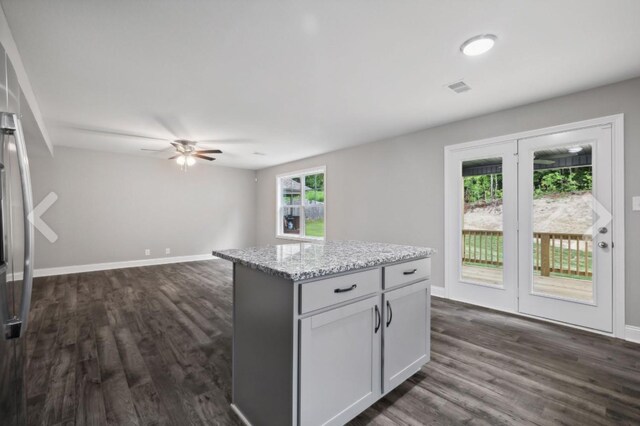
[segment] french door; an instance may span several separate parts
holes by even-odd
[[[452,150],[447,155],[446,203],[447,239],[447,285],[450,298],[502,310],[526,314],[606,332],[613,332],[612,245],[612,128],[606,125]]]
[[[613,332],[612,299],[612,172],[611,126],[583,129],[519,140],[519,255],[519,312],[608,332]],[[557,177],[572,188],[580,185],[577,179],[591,179],[591,184],[584,185],[574,196],[547,197],[544,201],[535,194],[540,185],[535,179],[548,170],[544,176]]]
[[[452,220],[448,240],[454,242],[447,256],[447,262],[453,282],[448,294],[453,299],[514,312],[517,308],[517,282],[518,278],[517,235],[517,141],[514,140],[452,152],[448,160],[452,166],[446,184],[447,211],[446,218]],[[472,203],[481,205],[477,212],[469,210]]]

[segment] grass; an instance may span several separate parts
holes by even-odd
[[[324,191],[318,191],[310,190],[305,192],[305,198],[307,201],[311,201],[324,202],[325,195]],[[287,194],[283,196],[283,203],[287,205],[300,205],[300,198],[301,198],[300,194]]]
[[[325,196],[324,191],[316,190],[310,190],[305,192],[305,197],[307,201],[311,201],[324,202],[324,198]]]
[[[474,244],[476,247],[476,253],[484,259],[503,262],[503,238],[500,236],[488,235],[490,236],[480,235],[475,236],[468,236],[464,237],[465,251],[469,257],[473,257],[474,249]],[[485,242],[487,250],[485,253]]]
[[[305,226],[305,230],[306,236],[311,237],[324,237],[324,220],[315,220],[311,221],[306,221]]]

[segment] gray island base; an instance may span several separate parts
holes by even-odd
[[[432,249],[427,248],[355,241],[321,243],[298,243],[233,250],[214,251],[212,255],[234,262],[233,307],[233,372],[232,407],[245,423],[257,426],[266,425],[341,425],[352,419],[416,372],[430,359],[430,279]]]

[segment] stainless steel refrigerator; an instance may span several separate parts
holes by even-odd
[[[2,238],[0,245],[0,318],[2,330],[0,334],[0,424],[4,426],[23,425],[27,421],[25,372],[26,366],[26,339],[32,286],[34,237],[33,226],[27,218],[33,209],[28,159],[20,115],[21,92],[16,74],[4,50],[0,47],[0,142],[0,234]]]

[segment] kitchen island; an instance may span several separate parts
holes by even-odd
[[[416,372],[430,359],[430,258],[435,251],[429,248],[354,241],[336,241],[323,243],[301,243],[216,251],[213,255],[233,262],[233,372],[232,407],[245,423],[255,425],[338,425],[346,423]]]

